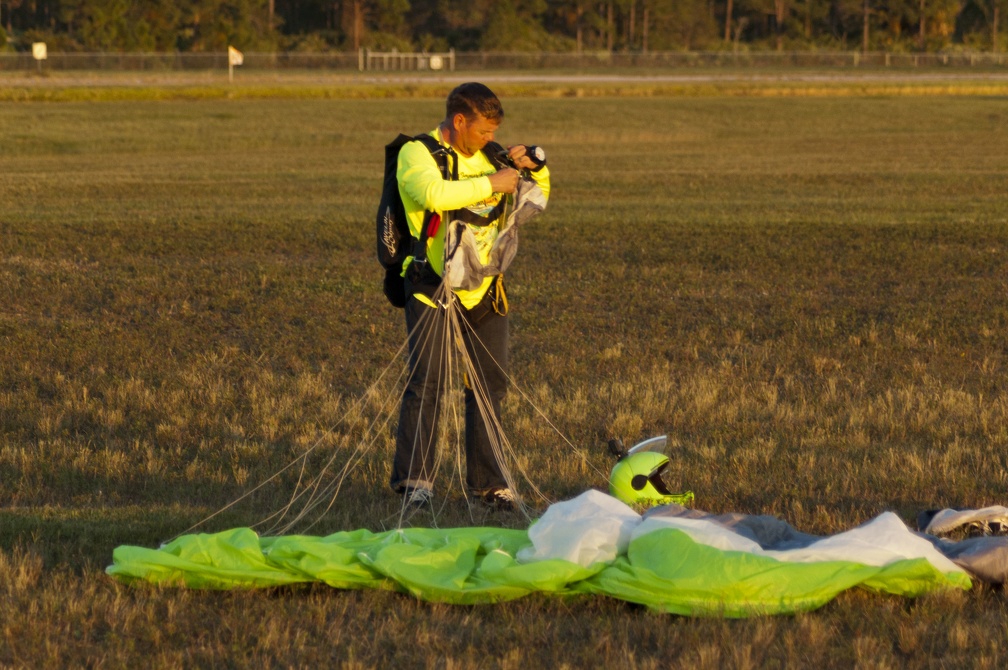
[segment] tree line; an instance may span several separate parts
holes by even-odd
[[[33,41],[44,41],[55,51],[220,51],[230,44],[249,51],[355,51],[361,48],[408,51],[600,51],[645,53],[653,51],[742,49],[759,50],[872,50],[930,52],[960,49],[1003,51],[1008,45],[1003,27],[1008,15],[1008,0],[362,0],[0,0],[0,49],[27,50]]]

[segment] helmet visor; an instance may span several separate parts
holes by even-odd
[[[666,484],[663,477],[663,473],[669,466],[669,460],[665,460],[654,469],[648,477],[648,480],[658,493],[665,496],[672,495],[672,492]]]
[[[642,441],[630,448],[627,452],[628,456],[638,453],[645,452],[654,452],[663,454],[669,457],[668,448],[668,439],[666,435],[662,435]]]

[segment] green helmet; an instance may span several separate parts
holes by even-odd
[[[682,494],[673,494],[662,478],[662,473],[669,467],[669,458],[663,453],[647,451],[643,451],[622,457],[612,469],[610,477],[610,494],[628,505],[642,505],[647,507],[672,503],[683,504],[693,500],[693,493],[689,491]]]

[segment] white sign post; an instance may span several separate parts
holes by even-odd
[[[228,46],[229,83],[233,83],[233,72],[235,66],[239,66],[243,64],[243,53],[232,46]]]
[[[34,42],[32,45],[32,54],[37,63],[38,71],[41,74],[42,66],[42,61],[47,59],[47,46],[45,42]]]

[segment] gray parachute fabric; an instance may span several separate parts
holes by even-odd
[[[514,209],[506,218],[505,223],[490,251],[488,260],[484,264],[480,258],[475,237],[467,224],[459,220],[452,220],[446,230],[444,279],[453,290],[472,290],[478,287],[485,278],[504,273],[516,255],[518,246],[518,228],[546,208],[546,198],[535,181],[520,179],[516,191]]]
[[[962,568],[982,581],[993,584],[1005,584],[1008,580],[1008,527],[1008,508],[1001,506],[992,506],[979,509],[945,509],[920,513],[918,517],[918,526],[935,547]]]
[[[980,509],[965,509],[961,510],[945,509],[932,513],[924,513],[918,517],[918,526],[924,532],[932,535],[941,536],[952,534],[958,531],[963,533],[973,527],[982,534],[990,535],[992,526],[1000,528],[1008,528],[1008,508],[1001,506],[991,506]]]

